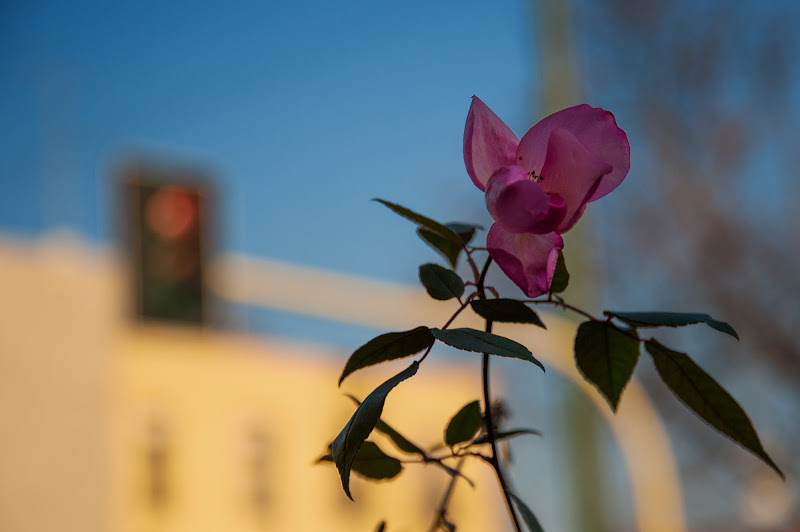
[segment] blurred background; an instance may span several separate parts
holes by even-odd
[[[644,356],[636,374],[646,393],[622,397],[623,405],[655,405],[656,432],[665,424],[670,446],[635,459],[678,466],[678,505],[662,504],[680,524],[657,517],[659,506],[626,470],[635,447],[652,433],[619,428],[557,361],[567,361],[574,328],[560,315],[543,315],[552,335],[536,336],[528,346],[557,370],[546,373],[499,362],[495,392],[506,396],[512,425],[540,428],[545,436],[514,443],[512,482],[549,531],[622,531],[684,528],[695,532],[799,531],[800,344],[793,335],[800,318],[800,232],[797,133],[800,122],[800,8],[795,1],[652,0],[348,3],[69,2],[7,0],[0,5],[0,419],[0,529],[12,531],[73,530],[371,530],[385,517],[390,531],[426,529],[447,483],[438,472],[409,465],[397,484],[355,484],[356,505],[344,499],[333,467],[311,466],[353,411],[342,391],[362,396],[402,365],[368,371],[337,390],[338,373],[352,350],[380,332],[442,321],[452,309],[444,303],[425,302],[417,281],[417,265],[439,259],[403,220],[369,199],[382,197],[443,221],[490,223],[481,194],[466,177],[460,149],[470,96],[479,95],[520,136],[545,113],[582,102],[612,110],[631,141],[632,170],[620,189],[590,207],[576,230],[567,234],[565,254],[573,279],[566,298],[599,313],[604,309],[707,312],[737,328],[740,343],[701,327],[658,334],[671,347],[687,352],[734,396],[749,414],[767,450],[788,476],[783,483],[765,465],[703,424],[673,398]],[[387,402],[387,420],[429,445],[455,410],[478,394],[478,360],[440,349],[435,362]],[[452,512],[460,530],[503,530],[507,519],[491,479],[477,466],[473,475],[487,490],[459,487]],[[517,290],[495,274],[493,284],[513,295]]]

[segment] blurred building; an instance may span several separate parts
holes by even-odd
[[[346,355],[319,345],[218,331],[203,327],[145,323],[131,318],[124,266],[117,256],[64,235],[36,241],[0,240],[0,419],[3,427],[0,454],[0,530],[19,532],[163,531],[372,530],[381,519],[389,520],[391,530],[419,530],[428,528],[448,478],[443,473],[411,463],[392,483],[354,483],[355,504],[343,495],[335,468],[327,464],[312,466],[352,412],[352,404],[335,385]],[[473,399],[475,377],[457,366],[431,367],[396,390],[387,402],[386,417],[397,428],[427,443],[461,405]],[[482,491],[456,488],[452,508],[462,530],[488,531],[499,517],[492,507],[471,503]],[[345,390],[362,397],[396,366],[345,382]],[[479,481],[488,469],[479,467],[467,473],[490,491],[493,483]],[[377,438],[388,452],[390,445]]]
[[[428,530],[450,478],[441,471],[409,462],[398,480],[367,485],[354,480],[355,504],[343,495],[336,470],[329,464],[313,465],[354,410],[345,392],[363,398],[378,384],[405,366],[403,361],[351,375],[341,391],[335,386],[348,353],[317,343],[282,338],[277,330],[266,336],[219,328],[219,304],[270,308],[386,330],[447,322],[451,308],[434,304],[418,289],[245,256],[223,255],[210,262],[209,211],[213,208],[208,189],[197,175],[130,166],[125,172],[123,201],[124,251],[95,246],[65,232],[34,240],[0,238],[0,415],[6,434],[0,444],[0,530],[86,532],[372,530],[385,519],[392,530]],[[575,324],[549,315],[548,330],[496,323],[496,331],[537,347],[537,357],[578,386],[600,410],[619,445],[633,491],[633,521],[641,532],[682,532],[685,528],[680,490],[669,442],[649,399],[635,379],[627,387],[626,400],[614,416],[596,391],[580,377],[571,358]],[[436,445],[450,416],[480,393],[476,365],[436,356],[420,373],[391,392],[383,418],[423,446]],[[462,532],[494,530],[508,519],[491,470],[483,464],[467,463],[465,472],[477,485],[470,490],[460,481],[448,512]],[[478,317],[463,313],[453,326],[482,327]],[[392,446],[379,435],[371,436],[388,451]]]

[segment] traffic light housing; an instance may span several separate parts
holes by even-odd
[[[208,246],[208,186],[197,172],[149,167],[137,164],[125,168],[123,182],[128,224],[128,243],[135,314],[139,319],[201,325],[207,322],[207,296],[205,286]]]

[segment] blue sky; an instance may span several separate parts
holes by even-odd
[[[112,6],[101,2],[13,2],[0,8],[0,170],[4,193],[0,198],[0,231],[31,236],[65,225],[101,242],[113,241],[116,235],[114,165],[122,157],[140,155],[206,168],[219,195],[219,248],[393,280],[413,282],[417,264],[432,257],[407,224],[368,199],[381,196],[444,220],[471,218],[481,212],[482,196],[466,177],[461,156],[461,136],[471,94],[480,94],[520,135],[532,124],[536,62],[528,3],[514,0],[490,4],[482,2],[328,3],[323,2],[183,3],[140,2]]]

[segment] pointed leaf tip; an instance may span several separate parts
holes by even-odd
[[[727,334],[739,340],[738,333],[727,323],[713,319],[710,315],[702,313],[651,312],[632,312],[604,311],[604,315],[611,317],[615,317],[635,328],[645,328],[666,326],[667,327],[676,327],[694,324],[703,323],[716,330]]]
[[[389,392],[401,382],[416,374],[420,363],[415,360],[409,367],[393,377],[387,380],[366,397],[331,445],[331,453],[340,475],[343,489],[348,498],[353,499],[350,490],[350,473],[357,455],[365,441],[376,425],[380,418],[386,398]]]
[[[570,278],[570,275],[566,267],[564,256],[562,251],[559,251],[557,260],[549,291],[552,294],[563,292],[568,286]]]
[[[575,355],[578,368],[586,380],[592,383],[606,399],[613,411],[616,411],[622,392],[631,377],[639,356],[639,341],[608,322],[587,321],[579,326],[575,341]]]
[[[463,241],[456,232],[444,225],[398,204],[393,203],[379,198],[373,198],[373,200],[382,204],[397,214],[432,232],[453,242],[459,246],[464,246]]]
[[[432,329],[431,331],[435,338],[454,348],[468,351],[492,354],[505,357],[521,359],[535,364],[545,371],[544,366],[532,354],[526,347],[519,343],[504,337],[470,328],[459,328],[457,329]]]
[[[653,338],[645,342],[646,349],[653,359],[658,372],[664,382],[681,402],[711,426],[758,457],[773,469],[785,481],[785,475],[764,449],[757,434],[744,410],[726,390],[696,364],[687,354],[668,349]]]
[[[510,491],[506,490],[506,492],[513,500],[517,506],[524,521],[530,531],[531,532],[544,532],[543,529],[532,511],[523,501]]]

